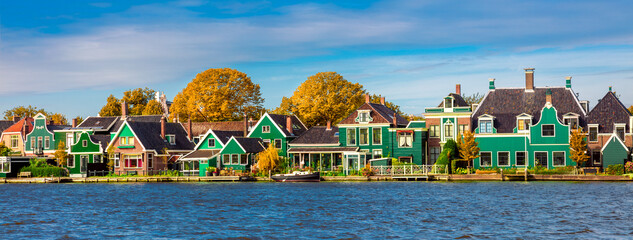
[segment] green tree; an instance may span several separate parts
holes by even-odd
[[[239,120],[243,118],[245,114],[250,117],[258,116],[263,109],[263,99],[261,95],[259,84],[254,84],[246,74],[230,68],[209,69],[196,75],[196,76],[181,92],[176,95],[170,109],[171,114],[181,120],[186,120],[190,118],[194,121],[222,121]]]
[[[438,158],[435,164],[436,165],[443,167],[448,166],[450,166],[451,162],[459,157],[459,148],[457,144],[453,139],[448,139],[450,140],[447,140],[443,147],[443,149]]]
[[[163,113],[162,108],[159,102],[154,100],[151,100],[146,104],[144,109],[143,110],[142,115],[162,115]]]
[[[100,116],[120,116],[121,114],[121,104],[120,100],[115,97],[111,94],[107,99],[107,103],[101,109],[99,113]]]
[[[11,149],[4,144],[4,142],[0,142],[0,156],[9,156],[10,152],[11,154]]]
[[[473,93],[475,94],[464,96],[462,96],[463,98],[469,105],[476,104],[480,103],[483,99],[484,95],[479,93]]]
[[[576,169],[589,159],[589,157],[587,154],[587,144],[585,140],[585,136],[586,132],[583,131],[582,128],[577,128],[571,132],[570,141],[570,159],[576,163]]]
[[[279,166],[280,159],[279,154],[279,150],[272,145],[274,144],[269,144],[269,147],[265,150],[257,154],[257,166],[260,171],[268,172],[269,178],[270,179],[272,171]]]

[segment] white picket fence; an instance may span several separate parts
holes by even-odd
[[[443,167],[440,169],[439,167],[432,165],[394,165],[390,166],[372,166],[371,168],[375,176],[376,175],[422,175],[437,174],[441,174],[446,173],[448,169]]]

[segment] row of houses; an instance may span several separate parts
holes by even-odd
[[[128,116],[126,103],[122,107],[122,116],[110,117],[89,117],[79,124],[57,125],[41,114],[11,121],[0,121],[0,128],[4,129],[0,140],[11,149],[11,157],[0,159],[0,176],[10,176],[19,170],[10,168],[22,160],[35,157],[53,159],[56,149],[64,149],[70,156],[66,164],[72,176],[85,176],[88,171],[107,170],[110,159],[116,173],[152,174],[159,170],[176,169],[188,175],[205,175],[207,166],[240,171],[250,171],[256,160],[256,155],[271,144],[280,150],[280,155],[288,158],[292,166],[326,170],[354,171],[362,169],[367,164],[391,164],[391,160],[419,165],[430,165],[435,163],[445,143],[451,139],[456,140],[466,131],[474,132],[480,148],[480,157],[474,160],[474,168],[497,167],[501,168],[542,166],[548,168],[576,165],[569,157],[569,139],[571,130],[582,128],[588,131],[587,136],[590,160],[585,166],[602,167],[627,161],[633,142],[633,117],[610,87],[603,98],[591,109],[588,101],[581,101],[572,89],[571,77],[566,78],[564,87],[534,87],[534,69],[529,68],[525,70],[525,86],[513,88],[496,88],[494,78],[488,81],[488,91],[479,103],[468,104],[461,95],[461,85],[457,85],[454,93],[450,93],[435,107],[425,108],[425,121],[409,121],[385,105],[385,97],[378,103],[371,103],[367,94],[364,104],[335,125],[329,122],[324,126],[315,126],[308,129],[295,115],[281,115],[265,113],[259,120],[246,119],[233,122],[168,122],[164,116]]]

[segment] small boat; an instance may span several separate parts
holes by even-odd
[[[295,172],[288,174],[276,174],[272,176],[272,179],[278,182],[319,182],[320,180],[320,173],[318,172],[309,172],[295,171]]]

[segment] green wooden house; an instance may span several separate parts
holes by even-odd
[[[625,164],[626,161],[629,160],[629,150],[624,143],[617,135],[613,134],[610,139],[609,139],[601,150],[603,160],[602,164],[604,169],[608,168],[610,165]]]
[[[585,166],[606,168],[610,165],[617,164],[621,164],[626,160],[630,159],[629,155],[631,147],[633,147],[633,117],[626,107],[612,90],[610,86],[608,91],[605,95],[589,113],[587,119],[587,126],[586,131],[588,132],[587,143],[591,158],[585,164]]]
[[[256,164],[256,155],[265,150],[265,145],[262,139],[258,138],[238,137],[232,136],[219,153],[220,160],[220,165],[222,169],[230,169],[242,171],[250,171],[253,164]]]
[[[474,168],[524,168],[539,165],[550,169],[556,167],[575,166],[574,162],[569,158],[569,143],[570,131],[576,128],[586,126],[586,112],[572,90],[570,83],[563,87],[534,87],[533,69],[526,69],[526,88],[495,88],[494,78],[490,80],[489,90],[473,114],[471,125],[475,127],[474,131],[480,150],[480,157],[474,160]]]
[[[61,141],[65,141],[66,133],[70,131],[71,126],[65,125],[55,125],[50,122],[48,122],[46,116],[41,113],[39,113],[33,117],[33,129],[30,133],[26,135],[26,140],[24,146],[24,152],[26,156],[32,156],[48,158],[53,158],[54,154],[58,147],[58,145]]]
[[[280,156],[287,157],[288,143],[304,133],[307,129],[303,123],[295,115],[282,115],[265,113],[250,131],[247,137],[257,138],[261,138],[265,147],[272,143],[276,148],[280,149]]]
[[[69,159],[67,163],[67,168],[71,177],[87,177],[88,165],[97,163],[102,164],[107,163],[105,157],[104,159],[105,148],[109,142],[108,139],[99,139],[99,136],[95,136],[90,132],[86,130],[79,132],[77,139],[74,140],[74,144],[70,145],[69,152]]]
[[[213,130],[209,129],[204,135],[200,136],[198,142],[193,151],[178,159],[181,171],[185,175],[191,175],[206,176],[206,168],[210,166],[220,168],[222,168],[218,157],[221,151],[232,137],[239,137],[243,136],[243,131],[227,131]]]

